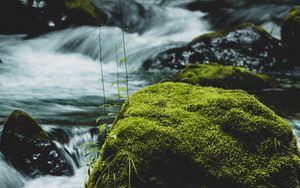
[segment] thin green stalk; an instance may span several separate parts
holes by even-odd
[[[125,70],[126,78],[125,80],[126,84],[127,100],[129,100],[129,94],[128,79],[128,73],[127,60],[126,51],[125,40],[125,36],[124,27],[123,20],[121,22],[122,37],[123,49],[124,60],[125,66]],[[122,6],[122,0],[119,0],[119,11],[122,16],[122,20],[124,15],[124,13],[123,15]]]
[[[114,172],[113,176],[114,178],[114,188],[116,188],[116,176]]]
[[[129,165],[128,169],[129,167],[128,172],[129,170],[128,174],[129,172],[128,177],[128,187],[131,188],[131,159],[129,156],[128,161]]]
[[[116,81],[118,92],[118,94],[119,104],[121,100],[120,90],[119,79],[119,70],[118,55],[118,50],[116,42],[115,44],[115,54],[116,58],[115,56],[116,60],[116,64],[117,68],[116,66],[117,76],[117,83]]]
[[[106,104],[105,88],[104,78],[103,69],[102,51],[102,45],[101,30],[101,25],[99,25],[99,57],[100,55],[99,59],[101,68],[101,78],[102,84],[103,100],[103,115],[106,114],[105,104]]]

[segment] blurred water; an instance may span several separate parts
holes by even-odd
[[[55,118],[57,117],[60,123],[62,118],[65,115],[68,122],[73,113],[77,120],[72,123],[77,124],[76,121],[82,121],[76,117],[81,113],[83,119],[89,114],[94,114],[93,118],[96,119],[95,111],[97,111],[100,105],[102,100],[99,57],[99,28],[86,26],[76,28],[72,28],[55,32],[29,40],[23,40],[18,36],[0,36],[0,56],[3,62],[0,66],[0,125],[13,109],[21,108],[32,114],[46,124],[55,124]],[[194,37],[207,31],[207,27],[206,22],[201,21],[203,14],[199,12],[192,12],[178,8],[164,8],[165,14],[165,18],[162,23],[157,22],[147,31],[142,34],[136,33],[126,33],[125,38],[128,62],[130,74],[129,88],[131,92],[147,84],[147,77],[145,80],[136,78],[139,72],[136,71],[146,59],[162,49],[169,48],[181,42],[188,42]],[[115,44],[117,44],[117,51],[119,59],[123,57],[121,38],[121,30],[117,27],[102,27],[100,32],[101,36],[101,43],[103,47],[103,63],[105,87],[105,91],[108,98],[116,98],[117,92],[116,86],[111,86],[112,82],[116,81],[116,73]],[[124,64],[119,68],[121,79],[124,79]],[[88,125],[92,125],[92,117],[88,117]]]
[[[71,177],[59,177],[47,176],[34,179],[27,178],[14,169],[3,157],[0,152],[0,188],[17,188],[21,187],[32,188],[37,187],[52,188],[56,187],[67,188],[83,187],[87,172],[84,162],[87,151],[79,147],[83,143],[93,141],[97,138],[92,135],[89,125],[96,126],[95,120],[102,112],[100,106],[103,100],[99,58],[99,27],[81,26],[54,32],[32,39],[24,40],[22,35],[16,35],[12,36],[0,35],[0,58],[3,62],[0,66],[0,126],[4,122],[9,113],[17,108],[23,109],[31,114],[40,122],[45,125],[45,129],[50,133],[57,129],[61,129],[68,135],[69,141],[65,143],[57,143],[68,152],[76,156],[74,160],[77,169],[75,175]],[[210,26],[203,18],[205,14],[198,11],[194,12],[180,8],[181,4],[190,2],[195,0],[136,0],[143,4],[144,18],[138,17],[139,9],[132,8],[126,12],[135,11],[130,18],[127,25],[133,25],[135,29],[127,28],[131,31],[125,34],[125,39],[129,69],[129,88],[131,93],[153,81],[157,75],[143,72],[139,69],[143,61],[163,50],[188,42],[195,37],[208,31]],[[112,104],[118,98],[116,85],[112,86],[112,82],[116,81],[116,70],[115,53],[122,59],[123,54],[122,47],[122,30],[116,26],[101,27],[100,31],[103,50],[102,56],[103,60],[104,78],[106,95]],[[289,108],[294,110],[285,117],[293,127],[294,134],[299,138],[300,134],[299,112],[298,107],[300,101],[294,100],[287,104],[286,95],[282,92],[274,97],[275,92],[262,94],[270,107],[284,111]],[[279,38],[279,27],[271,22],[264,22],[263,26],[275,36]],[[256,16],[260,9],[254,9],[250,14],[234,13],[232,19],[244,17],[250,20]],[[121,80],[125,78],[124,64],[119,68]],[[107,4],[106,12],[114,11],[113,5]],[[117,52],[115,52],[115,44],[117,45]],[[63,125],[68,127],[59,127]],[[83,125],[87,127],[79,127]]]
[[[60,177],[46,176],[33,179],[28,178],[19,173],[0,156],[0,188],[16,188],[21,187],[32,188],[37,187],[52,188],[56,187],[67,188],[83,187],[87,172],[84,162],[87,151],[78,146],[83,143],[95,140],[90,131],[90,127],[79,127],[83,126],[96,125],[95,121],[102,112],[100,106],[103,100],[99,58],[99,27],[81,26],[54,32],[32,39],[24,40],[22,35],[8,36],[0,35],[0,57],[3,62],[0,66],[0,124],[3,124],[9,113],[17,108],[23,109],[35,117],[44,127],[50,133],[57,129],[62,129],[70,140],[66,143],[56,142],[67,152],[74,156],[74,164],[77,168],[75,176],[69,177]],[[125,39],[129,72],[129,88],[131,93],[148,84],[155,78],[156,74],[141,74],[139,68],[145,60],[160,51],[182,43],[188,42],[194,37],[207,32],[207,23],[201,18],[205,15],[200,12],[193,12],[173,7],[160,7],[153,4],[147,4],[147,9],[156,14],[148,18],[147,23],[149,23],[142,33],[137,31],[125,34]],[[117,27],[101,27],[100,31],[103,50],[102,54],[106,97],[112,102],[118,98],[116,85],[112,87],[112,82],[116,81],[116,74],[115,45],[117,45],[117,54],[119,59],[123,58],[122,43],[122,30]],[[121,79],[125,79],[123,64],[119,69]],[[123,82],[120,87],[125,87]],[[58,127],[67,125],[69,127]]]

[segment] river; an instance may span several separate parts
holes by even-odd
[[[71,153],[75,153],[78,164],[73,166],[77,169],[73,177],[60,177],[46,176],[33,179],[26,177],[12,167],[0,152],[0,188],[18,188],[22,187],[29,188],[39,187],[48,188],[58,187],[65,188],[82,188],[87,175],[87,168],[85,164],[85,156],[89,151],[79,146],[85,143],[97,140],[97,134],[93,134],[96,125],[96,119],[103,114],[101,106],[103,99],[101,75],[101,68],[99,60],[99,31],[101,36],[103,67],[106,100],[112,103],[118,101],[117,85],[111,84],[117,80],[117,73],[116,54],[119,59],[123,58],[122,39],[122,30],[116,26],[104,26],[100,28],[91,26],[75,26],[66,29],[52,32],[30,39],[25,39],[23,35],[0,35],[0,57],[2,61],[0,65],[0,126],[4,123],[9,114],[16,109],[22,109],[29,113],[40,122],[48,133],[58,130],[65,132],[70,140],[66,143],[56,143]],[[142,62],[163,50],[189,42],[198,35],[208,32],[211,28],[209,23],[204,19],[205,13],[198,11],[191,11],[178,7],[183,1],[160,1],[154,0],[146,2],[139,0],[150,16],[142,20],[142,25],[125,33],[125,41],[129,74],[129,90],[130,94],[142,87],[161,80],[163,76],[160,71],[144,72],[140,69]],[[299,101],[290,104],[291,108],[296,109],[289,113],[286,117],[293,127],[295,135],[300,136],[300,130],[299,105]],[[275,37],[279,37],[278,28],[271,23],[263,24]],[[125,66],[120,64],[118,77],[125,79]],[[271,102],[277,101],[278,106],[285,106],[284,96]],[[130,20],[140,20],[139,16],[133,15]],[[263,98],[268,99],[269,94]],[[124,87],[124,83],[120,84]]]

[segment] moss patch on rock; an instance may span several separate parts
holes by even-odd
[[[268,76],[261,74],[252,72],[246,69],[241,67],[225,66],[220,65],[211,63],[212,64],[193,64],[188,66],[182,70],[177,73],[176,78],[177,81],[204,86],[211,86],[223,88],[236,89],[243,89],[247,90],[260,89],[270,87],[270,80]]]
[[[299,183],[300,162],[298,149],[290,127],[286,122],[252,96],[240,90],[227,90],[209,87],[202,87],[181,83],[162,83],[145,88],[134,94],[124,105],[109,134],[105,143],[100,152],[100,156],[88,181],[86,187],[180,187],[296,187]]]
[[[98,12],[96,8],[92,2],[90,1],[92,0],[66,0],[66,4],[65,2],[67,8],[71,13],[72,16],[74,20],[80,23],[82,20],[82,22],[86,22],[87,20],[92,23],[92,22],[96,22],[102,20],[103,15]]]
[[[295,65],[299,65],[298,60],[299,62],[300,54],[299,56],[300,40],[300,9],[294,9],[289,12],[289,13],[285,18],[281,29],[281,33],[282,41],[284,41],[289,47],[289,51],[288,49],[290,63],[294,64]]]

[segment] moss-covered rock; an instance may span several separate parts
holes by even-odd
[[[290,127],[286,122],[252,96],[240,90],[226,90],[209,87],[200,87],[182,83],[165,83],[154,85],[143,89],[136,93],[126,102],[114,124],[112,130],[100,152],[100,156],[86,185],[87,188],[98,187],[203,187],[296,187],[299,183],[300,162],[298,149]]]
[[[289,54],[290,62],[295,65],[299,65],[299,60],[300,56],[299,52],[300,44],[300,9],[295,9],[291,10],[284,20],[281,31],[281,35],[282,39],[289,47]]]
[[[248,90],[261,89],[266,88],[271,86],[271,83],[269,77],[265,75],[249,71],[242,67],[224,66],[216,64],[192,64],[183,69],[177,73],[176,78],[177,81],[203,86],[211,86],[223,88],[234,89],[241,89]]]
[[[37,122],[30,115],[25,112],[19,110],[15,110],[8,118],[3,127],[3,130],[1,135],[0,148],[6,158],[19,170],[27,175],[31,176],[44,175],[70,175],[74,174],[74,170],[72,164],[59,148],[50,140],[47,134]]]
[[[104,13],[100,12],[95,6],[92,2],[91,0],[66,0],[65,4],[67,9],[69,12],[71,18],[75,23],[84,24],[99,24],[100,22],[104,22],[104,19],[106,19]]]
[[[97,13],[96,9],[90,0],[67,0],[66,2],[66,6],[70,9],[76,9],[83,10],[88,15],[96,18],[97,17]]]
[[[194,39],[189,43],[182,47],[170,49],[160,53],[154,57],[145,61],[144,66],[147,69],[160,68],[169,68],[174,69],[182,68],[190,63],[207,62],[215,62],[223,65],[238,66],[253,70],[259,71],[278,70],[287,67],[287,59],[284,45],[277,39],[273,37],[261,27],[250,24],[243,24],[233,28],[218,31],[202,35]]]

